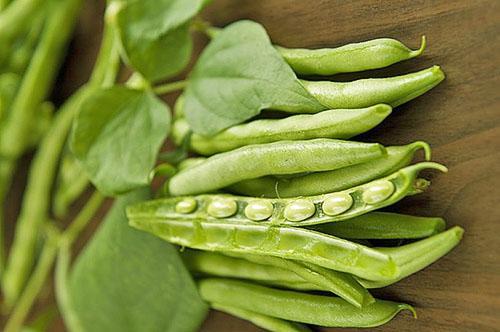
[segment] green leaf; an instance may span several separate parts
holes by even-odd
[[[129,227],[125,214],[126,205],[146,199],[150,195],[143,190],[118,199],[94,237],[78,258],[69,276],[68,285],[68,295],[70,310],[84,331],[157,332],[191,332],[197,330],[207,312],[207,306],[199,297],[194,283],[184,266],[175,248],[171,244]]]
[[[203,7],[208,2],[203,0],[134,0],[120,3],[119,8],[112,19],[115,23],[120,36],[124,56],[131,67],[138,71],[151,82],[161,80],[172,76],[178,73],[188,64],[192,50],[192,42],[189,32],[189,22]]]
[[[272,45],[266,32],[260,24],[249,21],[240,21],[230,25],[217,34],[210,44],[205,48],[190,76],[185,96],[185,112],[187,120],[194,132],[203,135],[210,136],[230,126],[240,123],[257,115],[263,109],[275,109],[290,112],[317,112],[325,108],[310,95],[301,84],[290,67],[283,59]]]
[[[134,90],[119,86],[98,90],[86,98],[75,121],[71,139],[71,149],[94,185],[104,194],[115,195],[149,184],[148,176],[154,165],[160,148],[168,135],[170,124],[170,113],[169,108],[150,92]]]

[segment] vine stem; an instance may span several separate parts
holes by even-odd
[[[92,78],[89,83],[70,97],[56,114],[53,124],[45,136],[35,157],[29,173],[28,183],[23,201],[21,212],[17,222],[14,240],[5,271],[2,284],[6,309],[11,308],[17,300],[25,284],[34,262],[35,248],[37,236],[42,224],[48,219],[51,191],[58,162],[74,117],[79,108],[80,103],[95,89],[112,83],[115,79],[119,61],[119,57],[114,33],[105,31],[100,54],[94,67]]]
[[[0,160],[0,278],[2,277],[5,269],[5,246],[4,239],[5,241],[4,226],[4,204],[5,198],[11,184],[13,172],[14,172],[14,163],[9,160]]]
[[[161,95],[176,91],[181,90],[185,88],[187,84],[187,80],[179,80],[181,81],[172,82],[157,86],[154,87],[153,90],[156,94]]]
[[[33,120],[36,116],[35,112],[46,97],[54,80],[61,61],[60,60],[75,25],[83,0],[66,0],[60,2],[47,17],[40,41],[35,51],[21,83],[19,90],[12,104],[10,113],[0,134],[0,152],[4,158],[10,158],[16,160],[27,148],[32,128]]]
[[[31,308],[33,303],[44,285],[46,280],[49,275],[58,250],[59,232],[54,226],[47,228],[47,238],[44,244],[40,258],[28,283],[20,298],[10,316],[5,326],[4,332],[17,332],[21,330],[23,323]]]
[[[4,7],[6,8],[0,12],[0,39],[3,41],[9,41],[15,38],[22,32],[27,22],[29,22],[31,17],[35,15],[45,1],[43,0],[16,0],[11,3],[5,0],[0,1],[0,10]]]
[[[44,285],[52,267],[58,251],[62,255],[60,259],[67,260],[65,267],[69,264],[69,251],[71,246],[78,237],[81,232],[90,221],[104,201],[105,197],[96,191],[91,197],[67,229],[61,234],[53,224],[46,224],[47,232],[47,237],[39,260],[32,275],[12,312],[5,328],[5,332],[15,332],[20,331],[21,327],[31,308],[36,298]]]

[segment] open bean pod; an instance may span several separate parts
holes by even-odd
[[[140,216],[128,212],[129,222],[132,227],[148,232],[165,240],[178,245],[195,249],[241,254],[266,255],[301,261],[318,265],[322,267],[353,274],[364,279],[382,281],[396,278],[400,275],[397,266],[389,256],[366,246],[303,228],[282,226],[278,227],[268,224],[252,223],[236,223],[223,220],[212,221],[198,220],[185,220]]]
[[[130,219],[141,218],[154,218],[159,219],[221,221],[240,223],[252,223],[256,222],[269,225],[307,226],[349,219],[395,203],[408,195],[422,190],[419,186],[422,182],[417,180],[417,176],[420,171],[426,169],[435,169],[445,172],[446,168],[442,165],[431,162],[424,162],[406,167],[388,176],[343,191],[322,195],[284,199],[260,198],[226,195],[222,194],[164,198],[141,203],[128,208],[128,215]]]
[[[274,176],[270,176],[247,180],[239,182],[228,187],[228,191],[247,196],[266,197],[272,198],[277,197],[285,198],[289,197],[318,195],[347,189],[387,175],[396,171],[410,164],[415,154],[418,150],[423,149],[425,153],[425,158],[428,162],[431,157],[431,151],[430,146],[425,142],[421,141],[417,141],[406,145],[386,147],[387,154],[367,162],[330,171],[309,173],[304,175],[292,177],[284,177],[278,178]]]

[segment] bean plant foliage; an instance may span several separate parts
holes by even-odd
[[[155,94],[157,82],[170,78],[185,68],[191,57],[192,45],[191,32],[194,18],[209,1],[199,0],[129,1],[111,2],[107,12],[107,23],[116,33],[122,58],[135,71],[134,78],[124,85],[95,89],[85,97],[74,120],[70,140],[70,150],[79,163],[75,165],[76,172],[80,166],[98,191],[109,196],[118,196],[117,202],[95,236],[70,270],[65,284],[60,287],[64,299],[62,311],[71,330],[98,331],[194,331],[205,316],[208,307],[199,299],[195,285],[172,245],[138,232],[127,225],[123,207],[130,203],[146,199],[145,194],[133,193],[149,185],[155,168],[161,147],[170,133],[170,108]],[[324,109],[303,87],[293,72],[272,45],[263,26],[251,21],[241,21],[230,25],[217,34],[205,49],[188,77],[185,95],[185,115],[194,132],[210,135],[251,118],[265,109],[276,107],[293,112],[308,110],[314,112]]]
[[[87,173],[101,192],[111,195],[123,193],[148,184],[148,176],[155,163],[158,151],[162,145],[168,134],[170,122],[170,112],[168,106],[148,91],[135,90],[120,86],[116,86],[111,88],[99,90],[84,102],[75,125],[72,138],[72,148],[75,155],[81,161]]]
[[[316,112],[325,108],[312,96],[303,87],[290,67],[273,47],[265,30],[260,24],[250,21],[239,21],[228,26],[216,35],[212,42],[207,46],[198,60],[190,76],[186,92],[185,108],[186,118],[194,132],[209,136],[213,135],[226,128],[249,119],[259,114],[261,110],[279,107],[290,112]]]
[[[108,214],[98,232],[75,263],[67,281],[69,302],[66,310],[76,316],[73,324],[79,326],[84,331],[193,331],[198,327],[200,320],[204,318],[207,309],[205,304],[200,300],[193,282],[172,245],[155,237],[128,227],[124,208],[129,204],[147,199],[150,195],[148,189],[142,189],[120,197]]]
[[[244,20],[232,23],[221,29],[214,28],[199,15],[211,0],[108,0],[102,45],[89,82],[76,92],[53,114],[45,102],[58,69],[55,59],[61,59],[84,0],[46,0],[51,5],[41,10],[42,0],[0,1],[0,28],[0,46],[0,133],[15,144],[0,142],[0,198],[5,201],[18,160],[24,152],[39,145],[30,172],[7,263],[0,252],[2,305],[9,315],[5,332],[22,331],[32,307],[56,263],[56,294],[59,310],[69,331],[180,332],[196,331],[206,316],[209,306],[199,297],[198,286],[183,262],[190,264],[177,246],[129,226],[152,224],[147,231],[160,231],[169,225],[162,219],[169,210],[162,207],[144,217],[141,211],[127,222],[126,208],[158,196],[175,194],[169,185],[175,183],[175,179],[189,155],[192,136],[208,140],[227,128],[243,123],[268,110],[296,113],[316,113],[327,109],[297,77],[291,66],[272,43],[263,26],[255,22]],[[107,198],[116,199],[113,206],[83,250],[71,264],[71,249],[80,234]],[[186,135],[177,141],[172,129],[171,110],[161,95],[184,89],[176,104],[174,124],[187,123]],[[192,57],[194,32],[201,33],[210,39],[184,80],[168,82],[185,70]],[[52,220],[71,219],[67,211],[90,184],[94,185],[91,197],[73,220],[63,225]],[[178,236],[165,231],[162,237],[185,247],[185,242],[174,242],[184,237],[197,242],[206,236],[197,236],[202,227],[197,213],[196,231],[186,227]],[[184,218],[198,208],[196,200],[188,198],[179,205]],[[132,73],[126,83],[115,84],[121,60]],[[33,32],[35,38],[27,44],[24,64],[17,52]],[[179,146],[173,151],[160,151],[170,137]],[[307,274],[324,287],[325,282],[308,268]],[[221,234],[238,230],[234,225],[228,225]],[[223,304],[225,294],[221,294],[212,305]],[[0,210],[0,241],[3,241],[2,214]],[[17,53],[17,61],[7,59],[10,53]],[[418,96],[423,90],[419,88],[409,96]],[[186,177],[198,186],[199,181],[192,177]],[[432,87],[445,77],[441,73]],[[14,10],[1,7],[10,3]],[[278,187],[273,185],[272,192],[278,194]],[[214,181],[210,176],[203,180]]]
[[[139,72],[150,81],[156,81],[170,77],[181,71],[188,63],[192,50],[192,40],[189,33],[190,21],[209,1],[205,0],[168,0],[150,1],[133,0],[125,2],[117,2],[114,20],[119,33],[124,56],[130,66]]]

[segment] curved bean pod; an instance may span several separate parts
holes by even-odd
[[[239,318],[250,321],[255,325],[269,331],[274,332],[306,332],[311,330],[303,325],[273,317],[260,313],[235,307],[217,303],[210,303],[210,305],[213,309],[224,312]]]
[[[394,146],[386,147],[387,154],[379,158],[363,163],[331,171],[317,172],[291,178],[278,178],[271,176],[246,180],[235,184],[228,187],[229,191],[240,194],[259,197],[281,197],[283,198],[290,197],[316,195],[347,189],[354,186],[359,185],[394,172],[410,164],[416,152],[420,149],[425,150],[425,159],[428,161],[431,157],[431,150],[428,144],[422,141],[417,141],[410,144],[402,146]]]
[[[379,288],[387,286],[397,282],[402,279],[410,275],[419,271],[433,263],[453,249],[461,241],[464,231],[461,227],[456,226],[446,231],[416,242],[398,247],[390,248],[378,248],[378,250],[391,256],[400,268],[401,274],[392,280],[380,282],[375,282],[368,280],[359,279],[360,283],[365,287],[370,288]]]
[[[314,114],[307,114],[293,115],[283,119],[263,119],[231,127],[212,137],[207,137],[197,134],[191,136],[190,146],[193,151],[203,155],[210,155],[235,149],[247,145],[268,143],[285,140],[304,140],[318,138],[326,138],[347,139],[365,132],[380,124],[393,110],[390,106],[383,104],[359,109],[343,109],[329,110]],[[181,143],[183,138],[190,130],[187,121],[182,118],[173,123],[173,136],[177,146]]]
[[[286,269],[301,277],[307,283],[316,285],[317,287],[337,295],[353,305],[360,307],[373,303],[374,299],[369,292],[356,281],[351,275],[329,269],[326,269],[316,265],[305,262],[299,262],[271,256],[253,255],[246,254],[244,255],[236,255],[236,256],[255,263]]]
[[[188,249],[181,252],[181,257],[189,271],[197,276],[207,276],[231,278],[252,280],[264,284],[299,290],[310,290],[329,291],[323,287],[310,283],[291,271],[279,267],[252,262],[243,258],[231,257],[224,254],[209,251],[193,250]]]
[[[184,250],[180,255],[188,269],[195,274],[207,275],[232,278],[245,279],[268,282],[279,281],[285,283],[306,283],[304,279],[291,271],[283,268],[270,265],[266,265],[256,262],[252,262],[243,258],[232,257],[218,252],[194,250]]]
[[[348,44],[337,48],[309,49],[292,49],[281,47],[276,47],[281,55],[297,74],[306,75],[331,75],[339,73],[355,72],[386,67],[392,64],[419,56],[424,50],[426,46],[426,41],[425,36],[422,36],[421,47],[413,51],[397,40],[388,38],[383,38],[357,43]]]
[[[404,168],[388,176],[342,191],[322,195],[283,199],[245,197],[221,194],[173,197],[152,200],[128,207],[127,211],[129,218],[153,218],[181,220],[202,220],[210,222],[221,220],[238,224],[258,222],[262,224],[273,225],[306,226],[338,221],[352,218],[393,204],[407,196],[422,191],[420,185],[423,181],[418,181],[417,176],[419,172],[425,169],[435,169],[446,172],[446,166],[431,162],[422,162]],[[184,209],[184,205],[189,205],[190,209]]]
[[[207,159],[204,157],[190,157],[192,158],[187,158],[180,162],[177,167],[180,170],[182,170],[193,167],[198,164],[205,161]]]
[[[313,229],[320,232],[348,239],[413,239],[427,237],[442,232],[445,228],[445,223],[444,219],[436,217],[420,217],[395,213],[379,212],[372,212],[370,213],[336,223],[332,223],[317,225]]]
[[[385,153],[385,148],[379,144],[373,143],[364,143],[327,139],[316,139],[303,141],[283,141],[266,144],[249,145],[235,150],[215,155],[195,166],[181,171],[170,179],[169,186],[169,192],[174,196],[195,194],[213,191],[243,180],[273,174],[291,174],[312,171],[322,171],[340,168],[368,161],[381,156]]]
[[[392,280],[398,277],[399,272],[395,264],[389,256],[365,246],[352,242],[303,228],[293,227],[277,227],[267,224],[240,224],[223,220],[209,222],[202,220],[185,220],[151,217],[139,217],[128,214],[129,222],[132,227],[151,233],[169,242],[190,248],[240,254],[267,255],[312,263],[319,266],[353,274],[364,279],[375,280]]]
[[[372,303],[374,300],[370,293],[363,287],[350,275],[303,262],[293,261],[271,256],[226,254],[224,255],[219,253],[187,250],[187,254],[182,254],[183,259],[190,271],[221,277],[237,278],[255,280],[273,283],[273,282],[314,285],[313,289],[328,291],[341,297],[350,303],[358,307]]]
[[[201,297],[209,302],[218,303],[248,310],[283,319],[328,327],[370,327],[382,325],[390,320],[399,312],[403,310],[409,310],[414,313],[414,309],[410,305],[381,300],[377,300],[372,304],[360,309],[339,298],[315,295],[291,291],[279,290],[239,281],[223,279],[204,279],[199,282],[199,289]]]
[[[381,103],[388,104],[394,107],[402,104],[423,94],[441,82],[445,77],[443,72],[438,65],[421,71],[400,76],[385,78],[362,79],[350,82],[310,81],[300,80],[308,92],[327,108],[335,109],[340,108],[361,108]]]

